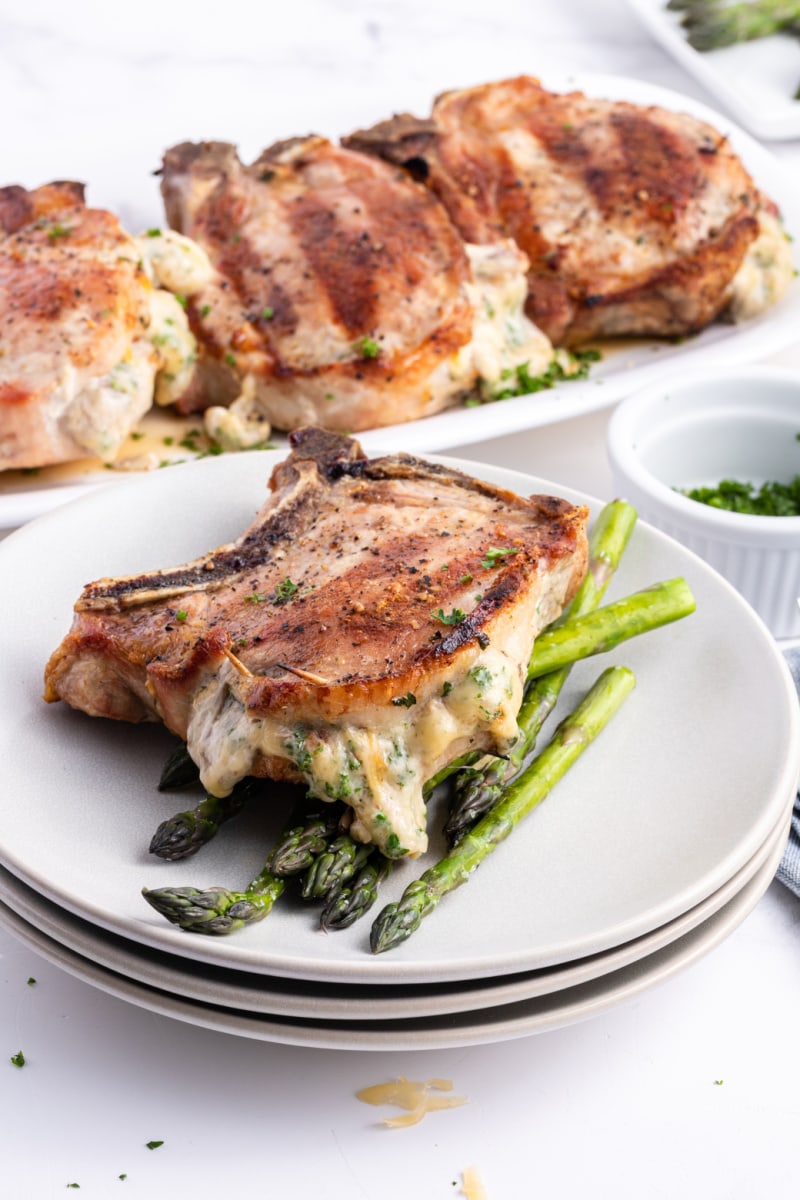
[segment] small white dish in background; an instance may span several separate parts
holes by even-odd
[[[609,424],[607,448],[615,490],[636,507],[641,517],[695,552],[732,583],[762,618],[776,638],[800,637],[800,516],[762,516],[731,512],[690,499],[679,490],[714,485],[728,478],[758,486],[767,481],[790,482],[800,471],[800,373],[782,368],[753,366],[711,370],[670,379],[637,393],[620,403]]]
[[[681,13],[667,9],[667,0],[628,0],[629,7],[659,43],[720,102],[735,119],[757,137],[769,140],[789,140],[800,137],[800,103],[794,95],[800,81],[800,52],[796,38],[782,34],[745,42],[707,52],[699,52],[690,45],[681,24]]]

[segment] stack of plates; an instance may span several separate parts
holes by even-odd
[[[638,526],[608,597],[625,594],[661,579],[685,575],[698,601],[695,615],[574,668],[560,704],[567,712],[610,660],[632,667],[639,685],[614,720],[544,803],[482,865],[467,885],[446,898],[409,941],[380,957],[369,954],[369,916],[344,932],[324,934],[316,928],[317,912],[286,896],[264,922],[221,939],[182,933],[159,918],[141,897],[142,886],[242,884],[258,871],[286,811],[247,810],[192,859],[169,865],[147,855],[150,836],[161,820],[189,802],[157,792],[156,783],[172,742],[163,730],[95,720],[41,700],[43,665],[68,628],[72,603],[89,579],[176,564],[237,536],[254,517],[276,456],[266,452],[189,464],[92,494],[16,532],[0,545],[5,639],[0,697],[5,803],[0,814],[0,922],[26,944],[79,978],[128,1001],[174,1018],[248,1037],[316,1047],[400,1049],[454,1046],[512,1038],[589,1017],[672,975],[712,948],[743,920],[768,886],[782,853],[800,772],[800,721],[794,689],[778,648],[756,616],[725,582],[689,552],[645,524]],[[453,464],[520,493],[552,491],[598,508],[598,504],[555,484],[488,466]],[[439,853],[441,813],[434,802],[431,813],[432,848],[426,859],[400,864],[382,890],[387,903]]]

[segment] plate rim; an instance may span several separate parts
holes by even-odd
[[[142,984],[101,967],[67,949],[31,926],[18,926],[18,936],[28,935],[27,945],[34,950],[36,941],[47,960],[91,986],[162,1016],[207,1029],[261,1041],[320,1049],[372,1051],[437,1050],[495,1043],[562,1028],[600,1015],[686,970],[722,942],[741,925],[770,886],[780,853],[775,850],[756,874],[725,905],[698,926],[653,953],[608,974],[564,990],[499,1007],[426,1019],[429,1025],[414,1029],[414,1021],[390,1023],[390,1030],[345,1022],[339,1024],[262,1016],[193,1001]]]
[[[633,391],[663,377],[664,370],[680,371],[695,365],[743,364],[787,348],[796,342],[797,319],[800,312],[800,279],[794,281],[788,296],[761,316],[729,329],[713,325],[694,340],[673,348],[664,342],[643,340],[635,349],[652,356],[652,361],[620,370],[605,378],[597,371],[587,380],[563,384],[549,391],[470,408],[459,406],[418,420],[366,431],[358,435],[365,449],[374,453],[402,443],[409,452],[425,454],[453,451],[486,439],[524,432],[609,408]],[[777,183],[783,209],[794,202],[795,237],[800,246],[800,197],[795,198],[794,178],[790,167],[762,145],[736,121],[695,98],[637,77],[591,71],[542,72],[539,76],[544,84],[557,92],[577,88],[589,94],[658,105],[697,116],[725,132],[762,189],[772,194]],[[99,469],[81,482],[5,491],[0,471],[0,530],[13,529],[88,490],[125,483],[125,473]],[[800,250],[796,251],[796,264],[800,269]],[[659,351],[670,352],[665,359]]]
[[[748,834],[712,872],[683,893],[677,904],[674,897],[649,913],[643,925],[641,912],[615,927],[612,939],[589,946],[569,946],[549,962],[532,959],[529,951],[484,963],[479,971],[470,959],[453,957],[446,967],[439,963],[438,975],[428,965],[389,956],[364,956],[366,962],[320,962],[320,958],[298,956],[278,962],[273,955],[250,951],[245,940],[229,946],[226,940],[192,938],[164,922],[145,922],[143,915],[132,919],[99,908],[34,874],[0,842],[0,860],[7,869],[63,907],[125,937],[199,961],[288,977],[352,982],[365,978],[371,981],[403,977],[406,982],[453,979],[523,971],[602,950],[657,927],[703,899],[730,878],[763,841],[800,774],[800,712],[788,667],[765,626],[733,588],[695,555],[642,521],[638,524],[655,543],[676,546],[682,558],[715,582],[746,621],[771,659],[785,693],[787,723],[794,736],[789,738],[779,788]],[[588,501],[596,512],[602,502],[549,481],[506,468],[439,456],[430,456],[473,474],[497,481],[518,491],[545,488],[580,501]],[[104,503],[102,497],[89,495],[38,519],[0,544],[0,567],[9,549],[36,538],[39,531],[69,525],[84,512]],[[178,485],[157,483],[177,477],[160,475],[127,480],[115,494],[121,505],[142,489],[152,488],[154,504],[162,492]],[[239,467],[236,460],[220,458],[188,465],[180,470],[195,473],[199,478],[216,473],[219,478]],[[249,456],[253,476],[263,480],[271,466],[282,458],[284,453],[264,451],[258,473],[256,456]]]

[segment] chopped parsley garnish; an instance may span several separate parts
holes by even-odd
[[[273,307],[267,306],[262,311],[261,316],[264,321],[270,321],[274,316],[275,311]]]
[[[187,309],[188,302],[187,297],[179,293],[174,293],[174,297],[183,309]]]
[[[435,619],[448,626],[454,626],[460,624],[465,618],[466,614],[459,608],[454,608],[449,614],[445,614],[444,610],[440,607],[439,609],[431,611],[431,616]]]
[[[378,357],[380,352],[380,347],[378,342],[374,339],[368,336],[364,336],[357,344],[358,351],[362,358],[369,359],[374,359]]]
[[[145,235],[149,238],[154,238],[162,236],[162,229],[153,227],[147,230]]]
[[[63,226],[59,223],[56,223],[48,232],[48,238],[52,241],[62,238],[67,238],[72,231],[70,227]]]
[[[266,602],[268,598],[266,594],[262,594],[254,592],[254,593],[244,596],[244,600],[251,603],[257,604]]]
[[[203,318],[207,317],[211,311],[211,306],[208,304],[204,304],[200,310],[200,316]]]
[[[519,553],[518,549],[507,547],[490,547],[487,551],[485,556],[481,561],[480,565],[486,569],[490,569],[498,567],[502,559],[513,556]]]
[[[292,599],[299,589],[299,585],[295,584],[290,578],[286,577],[277,585],[274,601],[275,605],[281,605],[285,604]]]
[[[445,697],[451,693],[454,687],[453,683],[449,681],[444,681],[442,688],[442,697]]]
[[[164,1142],[163,1140],[152,1140],[148,1142],[147,1141],[146,1145],[148,1149],[153,1150],[163,1146]]]
[[[22,1068],[25,1064],[25,1058],[23,1053],[20,1049],[16,1054],[11,1056],[10,1060],[12,1064],[18,1068]]]
[[[765,516],[800,516],[800,474],[789,483],[767,482],[756,488],[752,483],[733,480],[723,480],[714,487],[701,487],[682,490],[682,494],[690,499],[719,509],[737,513]]]
[[[554,358],[543,373],[537,376],[531,376],[528,363],[523,363],[513,368],[506,369],[501,375],[504,380],[513,381],[490,396],[491,401],[505,399],[551,389],[560,383],[588,379],[591,364],[601,360],[602,356],[599,351],[592,349],[561,352],[561,358]],[[566,366],[562,361],[566,355]]]
[[[394,706],[409,708],[417,704],[416,697],[413,692],[408,692],[405,696],[393,698],[391,702]]]
[[[463,585],[469,584],[473,579],[473,574],[468,573],[463,575],[459,581]]]
[[[232,367],[236,367],[236,361],[235,357],[231,352],[227,352],[224,357],[226,364]]]
[[[178,609],[175,614],[176,620],[180,623],[186,622],[188,615],[187,611],[183,609]]]

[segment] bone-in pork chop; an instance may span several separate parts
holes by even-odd
[[[0,469],[42,466],[92,456],[113,462],[127,435],[153,403],[168,404],[185,395],[193,386],[196,345],[181,304],[173,292],[189,293],[202,283],[210,267],[201,251],[173,233],[135,239],[123,230],[114,214],[85,206],[82,184],[61,181],[30,191],[16,185],[0,189]]]
[[[343,149],[318,136],[280,142],[265,150],[251,166],[242,164],[233,145],[218,142],[184,143],[165,152],[161,186],[170,225],[197,241],[208,252],[218,275],[190,304],[190,319],[203,351],[202,364],[208,380],[206,425],[211,435],[230,447],[262,440],[271,425],[286,430],[313,424],[347,433],[398,423],[435,413],[482,386],[491,388],[506,371],[525,363],[534,376],[545,369],[553,355],[549,342],[524,316],[526,258],[511,241],[466,248],[440,202],[404,172],[372,157]]]
[[[138,577],[100,580],[87,586],[76,603],[73,627],[46,667],[46,700],[61,700],[92,715],[131,721],[161,720],[187,743],[208,790],[225,796],[239,779],[251,774],[305,782],[319,798],[343,800],[354,809],[353,836],[377,843],[388,855],[417,854],[426,847],[424,784],[441,767],[469,749],[506,750],[515,738],[525,673],[536,633],[568,604],[586,570],[586,510],[549,495],[525,499],[447,468],[400,454],[369,460],[351,439],[309,428],[292,435],[292,453],[273,472],[268,500],[244,536],[192,563]]]
[[[405,166],[439,196],[465,240],[482,244],[511,236],[529,259],[527,314],[556,345],[576,345],[598,337],[622,335],[674,336],[700,331],[731,303],[737,315],[749,315],[780,297],[792,278],[791,256],[775,215],[722,133],[692,116],[664,109],[548,91],[534,78],[522,77],[440,95],[428,119],[401,115],[344,139],[344,144]],[[736,280],[749,251],[753,256],[744,279]]]

